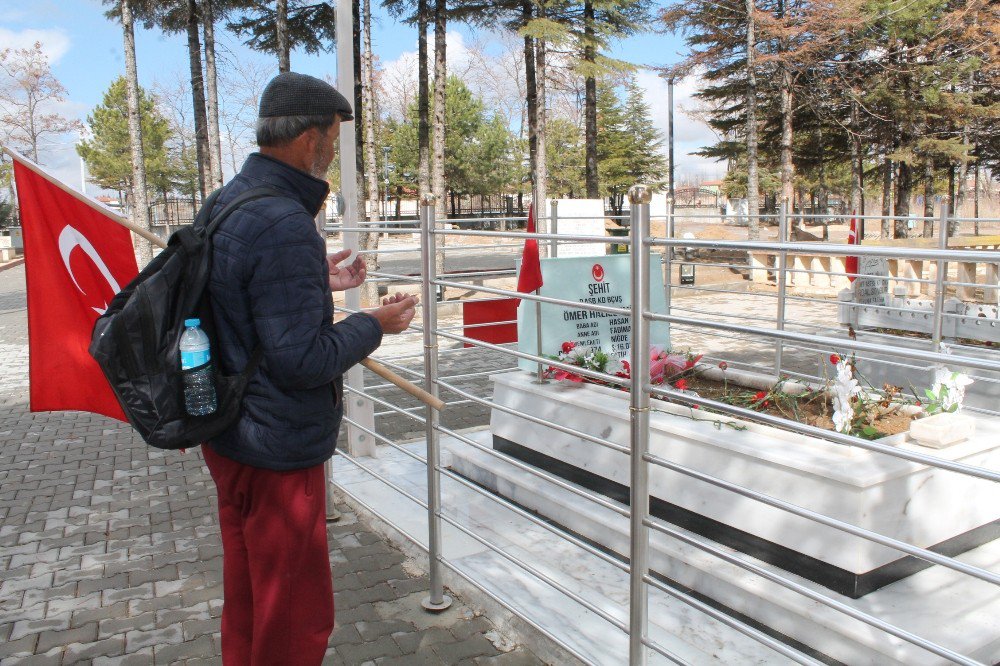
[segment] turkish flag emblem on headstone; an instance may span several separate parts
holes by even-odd
[[[81,199],[35,166],[14,159],[14,171],[23,231],[27,288],[29,343],[30,411],[83,410],[127,421],[117,400],[97,363],[88,352],[94,322],[107,308],[114,295],[138,274],[130,232],[107,214]]]

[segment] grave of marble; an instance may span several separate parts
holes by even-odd
[[[976,617],[975,628],[960,637],[964,651],[995,662],[1000,656],[1000,593],[964,592],[967,581],[953,580],[928,563],[891,547],[720,487],[728,483],[873,533],[951,556],[1000,561],[1000,484],[809,435],[654,400],[650,417],[650,455],[675,465],[674,469],[649,464],[650,514],[811,588],[859,608],[879,607],[916,631],[937,631],[904,611],[911,603],[932,599],[946,606],[960,597],[975,598],[989,618]],[[626,505],[629,495],[629,455],[543,424],[554,423],[628,447],[630,442],[629,393],[597,384],[537,381],[534,362],[521,360],[522,372],[495,375],[490,442],[495,449]],[[931,663],[908,645],[857,623],[822,620],[815,603],[764,590],[753,576],[733,574],[732,567],[710,557],[685,555],[658,537],[652,558],[656,572],[799,641],[847,663]],[[452,468],[620,555],[628,556],[627,525],[594,519],[595,506],[473,451],[454,450]],[[628,359],[624,333],[629,317],[546,304],[542,306],[542,345],[536,346],[533,303],[523,301],[518,313],[521,351],[554,356],[564,341],[591,346]],[[628,256],[543,260],[543,296],[628,308]],[[975,424],[941,449],[924,447],[925,431],[918,439],[903,431],[881,443],[977,467],[1000,470],[1000,419],[962,414]],[[949,582],[929,596],[914,597],[924,582],[944,575]],[[651,287],[653,311],[665,309],[662,282]],[[669,345],[669,329],[654,324],[651,342]],[[745,384],[773,385],[777,378],[746,376]],[[681,472],[679,468],[719,480],[720,486]],[[868,298],[878,301],[880,288],[873,283]],[[883,268],[871,265],[868,270],[876,276]]]

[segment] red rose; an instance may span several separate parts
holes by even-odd
[[[728,369],[728,365],[726,361],[721,361],[718,365],[719,368],[723,371],[727,370]]]
[[[754,399],[755,401],[759,401],[764,399],[767,395],[767,393],[763,391],[760,391],[755,394]]]
[[[685,390],[688,388],[688,384],[687,380],[682,378],[674,383],[674,387],[679,390]]]
[[[830,357],[830,361],[832,365],[837,365],[841,360],[840,356],[837,354],[832,354]]]
[[[699,409],[699,405],[692,405],[692,409]]]
[[[562,344],[562,353],[568,353],[572,351],[576,347],[576,343],[568,341]]]

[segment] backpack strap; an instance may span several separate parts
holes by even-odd
[[[210,215],[215,204],[219,191],[214,192],[206,201],[194,224],[204,230],[205,237],[210,237],[227,217],[244,204],[257,199],[268,197],[281,197],[290,198],[287,194],[273,187],[267,186],[256,186],[238,195],[220,211],[218,215]],[[202,216],[201,213],[206,210],[208,211],[208,219],[197,225]]]
[[[220,211],[218,215],[212,216],[211,214],[221,190],[216,190],[207,198],[194,223],[195,228],[207,238],[211,236],[228,216],[244,204],[257,199],[269,197],[289,197],[286,193],[269,186],[256,186],[238,195]],[[252,353],[245,368],[240,374],[240,388],[244,387],[259,366],[263,358],[263,348],[259,343]]]

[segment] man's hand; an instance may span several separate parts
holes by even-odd
[[[341,267],[337,265],[349,257],[351,252],[348,248],[339,252],[327,255],[327,260],[329,271],[329,284],[331,291],[342,291],[357,287],[366,280],[366,266],[360,254],[350,265]]]
[[[399,333],[407,329],[415,314],[415,308],[419,301],[416,296],[409,296],[398,292],[396,295],[383,299],[383,306],[369,312],[373,316],[379,321],[384,333]]]

